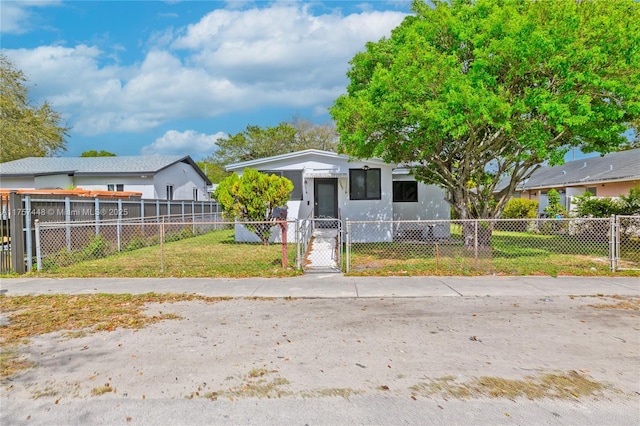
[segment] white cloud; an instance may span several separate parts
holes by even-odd
[[[151,144],[143,147],[140,152],[142,155],[159,154],[180,154],[196,156],[212,154],[216,147],[216,141],[220,138],[227,137],[227,133],[219,132],[213,135],[208,135],[191,130],[181,132],[174,130],[169,130],[164,135],[157,139]]]
[[[178,37],[171,26],[157,33],[150,39],[158,44],[148,50],[141,62],[124,66],[109,60],[108,54],[94,46],[78,45],[74,47],[44,46],[33,49],[3,50],[17,67],[26,72],[33,87],[30,93],[35,99],[46,99],[69,120],[67,124],[79,135],[95,135],[110,132],[143,132],[173,120],[209,118],[236,112],[253,110],[267,106],[309,107],[324,111],[345,88],[348,62],[368,41],[377,40],[389,33],[407,15],[394,12],[366,12],[344,16],[334,13],[315,16],[310,13],[308,4],[276,3],[267,8],[244,10],[216,10],[182,31]],[[162,147],[157,140],[151,147]]]
[[[0,4],[0,33],[15,34],[23,34],[29,32],[37,26],[37,20],[39,20],[38,14],[34,13],[33,8],[37,7],[41,8],[51,6],[59,6],[62,2],[58,0],[44,0],[30,1],[24,0],[22,1],[12,1],[8,2],[4,1]]]

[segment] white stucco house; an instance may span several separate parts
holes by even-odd
[[[416,182],[407,169],[388,164],[378,159],[356,160],[351,161],[347,155],[312,149],[300,151],[227,165],[226,170],[242,175],[244,168],[252,168],[270,174],[275,173],[290,179],[295,186],[287,206],[287,220],[314,218],[337,218],[342,220],[344,226],[347,219],[353,221],[444,220],[450,218],[450,209],[441,188]],[[382,232],[370,238],[381,240],[393,240],[393,229],[388,225],[389,231]],[[448,229],[442,228],[447,235],[436,235],[440,237],[448,237]],[[245,240],[238,232],[235,238]],[[251,240],[250,234],[246,239]]]
[[[142,156],[92,157],[30,157],[0,164],[0,189],[57,189],[80,188],[87,190],[140,192],[144,199],[206,201],[210,199],[207,189],[211,182],[190,156],[175,156],[148,155]]]

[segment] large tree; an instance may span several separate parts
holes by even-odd
[[[246,221],[245,226],[259,237],[263,244],[268,244],[272,228],[275,224],[274,208],[286,206],[293,188],[293,184],[289,179],[272,174],[268,175],[254,169],[246,168],[240,178],[236,172],[227,177],[219,183],[213,195],[222,208],[224,217],[231,220]]]
[[[516,184],[527,178],[541,163],[559,164],[568,150],[577,146],[585,152],[609,153],[625,142],[623,134],[640,116],[640,4],[631,0],[564,0],[544,1],[522,0],[471,0],[433,1],[433,6],[415,0],[412,7],[415,14],[408,17],[386,38],[366,45],[366,49],[352,58],[347,93],[338,98],[331,110],[341,137],[340,147],[352,156],[360,158],[375,157],[411,165],[416,179],[446,188],[448,201],[462,219],[499,217]]]
[[[249,125],[241,132],[217,140],[217,148],[212,155],[202,160],[201,169],[205,166],[211,172],[209,176],[212,182],[217,182],[229,174],[224,172],[224,167],[229,164],[293,152],[305,149],[317,149],[331,151],[335,151],[338,137],[334,124],[316,124],[306,119],[299,117],[295,117],[289,122],[283,122],[274,127],[262,127],[254,125]]]
[[[115,157],[116,155],[117,154],[113,153],[103,150],[98,151],[96,150],[89,150],[81,153],[80,157]]]
[[[61,115],[52,109],[48,102],[44,102],[40,107],[34,105],[29,98],[28,89],[26,85],[27,79],[22,71],[15,68],[6,56],[0,54],[0,162],[5,162],[31,156],[40,157],[54,155],[66,149],[66,142],[65,138],[69,129],[61,124]]]

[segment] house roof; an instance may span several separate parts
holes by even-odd
[[[247,167],[253,168],[260,165],[276,161],[300,158],[299,159],[313,155],[324,157],[329,160],[333,159],[348,160],[351,158],[346,155],[333,152],[314,149],[307,149],[274,156],[251,160],[227,165],[226,170],[230,171],[243,169]],[[374,163],[385,164],[385,162],[379,159],[367,159],[366,161]]]
[[[0,177],[22,177],[43,176],[57,174],[92,175],[113,175],[154,174],[176,163],[181,162],[191,165],[207,184],[211,184],[208,178],[191,158],[190,156],[170,155],[148,155],[144,156],[89,157],[29,157],[0,164]]]
[[[567,162],[565,164],[551,167],[542,167],[535,171],[529,179],[518,185],[518,190],[523,190],[564,186],[580,186],[610,181],[623,181],[640,179],[640,149],[635,149],[608,154],[604,156],[593,157]]]

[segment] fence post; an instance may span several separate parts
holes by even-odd
[[[615,225],[617,225],[617,219],[615,215],[611,215],[610,220],[610,239],[609,237],[610,245],[610,267],[612,272],[616,272],[617,261],[616,256],[618,252],[619,237],[618,233],[619,231],[619,227]],[[618,228],[618,230],[615,229]]]
[[[345,235],[346,245],[345,256],[346,254],[345,265],[345,272],[349,274],[350,268],[350,254],[351,256],[350,249],[351,238],[350,235],[350,227],[351,225],[348,218],[345,219],[346,227],[346,231]]]
[[[117,224],[117,251],[120,252],[121,250],[121,239],[122,227],[121,225],[123,208],[122,205],[122,199],[118,199],[117,202],[118,209]]]
[[[33,252],[31,228],[31,199],[29,195],[25,195],[25,203],[26,219],[24,224],[26,256],[27,263],[26,265],[26,269],[29,273],[32,269],[32,254]]]
[[[476,270],[478,267],[478,219],[475,219],[474,222],[474,266]]]
[[[71,229],[70,224],[71,218],[70,197],[66,196],[64,200],[65,206],[65,234],[66,240],[67,252],[71,252]],[[36,231],[36,239],[37,237],[37,229]]]
[[[160,201],[158,198],[156,201],[156,222],[160,221],[159,220],[158,218],[160,217]]]
[[[12,191],[9,196],[9,203],[7,207],[7,216],[10,221],[9,229],[11,257],[11,269],[18,274],[24,274],[25,270],[24,255],[25,255],[24,210],[22,207],[22,196],[18,195],[16,191]]]
[[[36,254],[36,258],[37,270],[40,271],[42,270],[42,261],[41,250],[40,227],[40,223],[38,219],[36,219],[35,222],[35,236]]]
[[[160,259],[161,273],[164,273],[165,270],[164,265],[164,217],[162,217],[162,219],[160,229]]]
[[[295,224],[296,254],[296,267],[299,271],[302,267],[300,250],[301,246],[300,239],[301,241],[300,230],[300,220],[295,220]]]
[[[196,219],[195,212],[195,200],[191,202],[191,206],[192,224],[192,234],[195,235],[196,235],[196,230],[195,223]]]
[[[95,234],[99,236],[100,230],[100,224],[99,226],[100,218],[100,207],[99,198],[95,196],[94,203],[94,207],[95,227]]]

